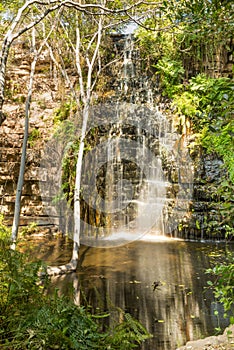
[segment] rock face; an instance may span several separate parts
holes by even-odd
[[[231,326],[227,328],[226,328],[223,334],[218,336],[211,336],[204,339],[202,339],[195,341],[190,341],[186,343],[186,345],[175,350],[211,350],[215,349],[222,350],[229,350],[233,349],[234,345],[234,325]]]
[[[26,56],[20,45],[15,48],[14,60],[7,77],[7,87],[6,101],[4,105],[4,112],[7,117],[0,127],[0,213],[3,214],[7,224],[11,225],[13,217],[15,201],[15,196],[20,164],[21,150],[24,132],[24,119],[25,97],[27,93],[27,86],[29,78],[30,62],[30,55]],[[33,96],[31,104],[29,135],[25,179],[22,195],[21,217],[20,224],[25,225],[35,221],[40,225],[51,224],[51,220],[48,220],[43,211],[38,183],[38,169],[42,155],[43,145],[50,134],[53,127],[54,109],[60,105],[60,99],[55,95],[58,93],[57,88],[51,79],[51,82],[46,75],[40,71],[44,70],[48,70],[49,60],[45,55],[40,61],[40,69],[38,68],[35,77]]]
[[[168,139],[172,137],[172,144],[176,144],[173,139],[175,135],[170,129],[173,120],[169,120],[169,129],[165,129],[165,118],[155,107],[152,117],[147,114],[150,109],[147,105],[153,103],[152,89],[146,77],[139,74],[139,60],[138,53],[134,50],[132,37],[122,37],[115,39],[116,51],[124,50],[122,65],[113,69],[112,76],[116,77],[114,86],[116,90],[115,98],[111,95],[107,98],[110,103],[110,111],[113,107],[112,104],[119,100],[136,105],[134,112],[129,111],[130,121],[124,126],[118,129],[119,120],[116,120],[116,126],[110,121],[110,130],[106,130],[108,140],[116,133],[120,133],[124,140],[130,139],[140,153],[132,157],[136,162],[127,161],[118,163],[120,167],[124,168],[124,181],[132,181],[134,189],[133,198],[136,202],[143,178],[137,162],[144,163],[144,152],[150,152],[157,158],[160,152],[159,147],[172,148]],[[57,214],[47,216],[43,206],[49,205],[51,198],[42,202],[40,193],[38,171],[43,154],[44,145],[46,140],[53,132],[53,121],[56,107],[60,106],[62,98],[59,94],[59,82],[51,76],[51,80],[47,79],[53,69],[46,53],[38,64],[35,80],[33,98],[31,105],[29,147],[28,151],[24,186],[22,196],[21,218],[20,222],[22,226],[34,221],[40,225],[59,224],[61,217]],[[4,107],[7,117],[0,129],[0,146],[1,150],[0,169],[0,209],[9,224],[11,224],[14,211],[15,194],[19,170],[21,150],[24,130],[24,106],[30,67],[30,55],[25,58],[25,53],[16,48],[13,64],[8,76],[8,84],[9,98]],[[168,155],[164,151],[163,167],[170,185],[167,189],[168,202],[172,203],[178,190],[179,177],[175,162],[169,159]],[[94,212],[90,213],[89,209],[83,208],[83,215],[93,222],[104,220]],[[127,209],[126,220],[130,222],[135,213],[135,203]],[[113,186],[112,195],[117,197],[119,193],[119,184]],[[99,184],[105,182],[100,172],[99,177]],[[170,217],[171,213],[168,209],[166,216]],[[123,158],[128,159],[128,155],[122,154]],[[118,215],[113,219],[117,222],[119,220]],[[104,191],[105,184],[99,186]],[[148,171],[147,167],[145,163],[145,170]],[[129,146],[127,151],[131,151]],[[159,160],[157,164],[163,161]]]
[[[182,220],[180,229],[175,233],[180,238],[200,240],[207,239],[217,240],[224,239],[225,231],[221,226],[218,227],[217,223],[222,221],[220,212],[217,208],[218,199],[216,193],[219,181],[224,175],[222,167],[223,163],[221,159],[214,155],[205,154],[201,149],[197,149],[194,156],[192,156],[194,167],[193,195],[190,207],[190,215]],[[211,228],[213,222],[213,231]]]
[[[216,219],[218,214],[211,204],[209,187],[220,177],[220,169],[221,161],[197,152],[195,156],[189,159],[183,156],[181,145],[189,142],[190,135],[183,134],[178,142],[174,139],[175,134],[171,129],[173,122],[173,116],[166,103],[161,99],[157,90],[157,81],[149,81],[145,73],[140,71],[141,67],[139,53],[134,47],[134,41],[131,36],[117,35],[112,38],[116,54],[122,52],[122,59],[108,73],[107,85],[108,93],[97,90],[96,103],[109,103],[112,109],[114,104],[121,101],[138,106],[140,110],[133,113],[129,125],[119,127],[119,120],[110,123],[109,130],[104,130],[109,140],[119,132],[123,138],[139,144],[159,159],[167,184],[165,197],[167,204],[163,213],[166,232],[173,236],[191,239],[207,238],[206,234],[207,222]],[[59,225],[62,217],[58,214],[47,216],[45,208],[52,198],[42,202],[40,193],[38,171],[43,154],[44,144],[53,132],[56,108],[61,107],[68,89],[58,78],[58,73],[50,60],[49,55],[45,52],[41,58],[37,67],[33,95],[33,100],[31,104],[30,131],[24,187],[22,196],[21,225],[25,225],[33,221],[41,225]],[[15,49],[13,61],[7,79],[7,97],[4,109],[7,117],[0,127],[0,211],[4,216],[8,224],[11,224],[14,211],[15,194],[20,164],[20,159],[24,130],[24,107],[30,68],[30,53],[18,45]],[[120,162],[118,166],[124,168],[124,180],[128,181],[133,179],[134,187],[133,199],[137,201],[143,178],[139,173],[139,167],[131,161]],[[108,219],[89,209],[84,205],[82,209],[83,217],[92,224],[108,221]],[[167,115],[169,126],[168,130],[163,123],[164,118],[155,121],[146,113],[153,104],[156,114],[160,117],[161,113],[157,108]],[[98,182],[100,193],[105,191],[105,180],[102,173],[104,169],[100,169]],[[136,213],[135,204],[128,208],[129,212],[124,214],[129,222]],[[119,191],[118,176],[111,195],[117,198]],[[182,204],[175,201],[177,197],[186,198],[186,206],[190,202],[190,208],[184,208]],[[170,156],[174,151],[172,145],[179,150],[179,162],[175,163],[175,158]],[[194,179],[187,180],[186,170],[191,173],[195,168]],[[188,196],[191,182],[193,185],[193,198]],[[103,131],[99,128],[99,136],[101,141]],[[76,80],[76,76],[72,74],[73,84]],[[176,206],[178,215],[174,213]],[[116,222],[120,219],[114,216]],[[154,105],[158,100],[158,106]],[[172,142],[170,146],[169,137]]]
[[[1,152],[0,165],[0,212],[4,215],[10,225],[12,221],[14,209],[15,195],[20,164],[21,149],[24,131],[24,117],[16,110],[12,110],[9,118],[9,109],[8,112],[8,118],[5,120],[0,129],[0,148]],[[45,116],[35,116],[30,119],[30,126],[29,147],[27,153],[27,157],[25,177],[25,181],[22,194],[21,221],[19,222],[23,225],[32,222],[37,222],[39,225],[48,221],[44,218],[38,183],[38,177],[37,172],[42,154],[42,147],[46,136],[53,125],[52,121],[48,117],[53,110],[48,108],[44,110]]]

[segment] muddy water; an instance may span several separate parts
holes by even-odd
[[[119,247],[111,248],[95,248],[81,247],[81,263],[77,273],[53,279],[53,285],[59,288],[62,293],[71,294],[72,285],[76,285],[76,298],[92,306],[93,309],[110,310],[113,320],[116,315],[115,307],[119,307],[135,317],[153,334],[153,338],[148,341],[140,348],[146,350],[175,350],[177,346],[183,345],[186,341],[200,338],[215,333],[215,327],[225,328],[229,322],[222,317],[222,307],[213,299],[212,292],[206,288],[210,276],[204,273],[205,269],[210,267],[212,262],[220,260],[227,250],[233,250],[233,246],[226,246],[221,243],[199,243],[169,240],[161,241],[139,241]],[[33,244],[36,255],[51,264],[61,264],[69,260],[71,245],[61,240],[43,240]],[[215,310],[219,310],[219,316],[214,315]],[[160,286],[154,287],[154,282]],[[110,319],[110,324],[114,321]]]

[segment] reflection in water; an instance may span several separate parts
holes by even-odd
[[[229,323],[220,317],[214,316],[214,310],[218,310],[222,315],[222,310],[219,304],[215,303],[211,291],[204,289],[210,276],[204,275],[204,269],[208,268],[213,255],[225,251],[225,246],[221,244],[207,244],[168,240],[170,241],[152,242],[138,241],[125,246],[112,248],[93,248],[81,247],[81,265],[77,274],[73,273],[65,276],[61,276],[53,279],[54,285],[60,288],[61,292],[66,294],[71,293],[71,286],[76,284],[76,304],[80,299],[80,289],[82,302],[86,302],[94,308],[99,308],[103,310],[111,310],[111,324],[118,313],[113,306],[121,308],[135,317],[155,336],[144,343],[141,349],[148,350],[174,350],[177,346],[182,345],[187,341],[214,334],[214,328],[220,326],[224,329]],[[58,264],[67,262],[61,259],[68,259],[69,247],[59,245],[60,248],[49,257],[47,252],[51,250],[52,242],[49,249],[46,243],[40,247],[38,254],[40,258],[46,257],[48,262]],[[154,288],[153,282],[160,282],[158,287]]]

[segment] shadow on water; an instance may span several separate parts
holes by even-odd
[[[138,241],[124,246],[112,248],[93,248],[81,247],[81,259],[79,268],[77,273],[53,278],[53,286],[58,288],[62,294],[71,294],[72,286],[76,286],[77,294],[75,298],[83,303],[101,311],[110,310],[109,324],[112,324],[117,316],[118,307],[129,313],[136,318],[153,334],[153,338],[147,341],[141,346],[141,350],[173,350],[191,340],[214,334],[216,327],[225,328],[228,324],[228,320],[222,317],[223,313],[222,307],[214,300],[212,291],[207,288],[207,282],[210,278],[204,271],[225,254],[226,249],[233,250],[233,245],[226,246],[222,243],[199,243],[169,240],[160,242]],[[37,245],[37,256],[51,264],[60,264],[68,261],[71,250],[71,245],[61,240],[43,241]],[[214,315],[215,309],[219,312],[218,316]]]

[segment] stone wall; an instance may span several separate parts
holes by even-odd
[[[234,52],[234,39],[230,39],[226,46],[221,44],[216,48],[208,46],[205,42],[200,45],[200,47],[195,47],[191,53],[182,54],[183,58],[183,63],[185,70],[186,74],[186,78],[188,79],[202,72],[210,76],[215,78],[222,77],[227,77],[232,78],[233,76]]]
[[[0,211],[4,216],[9,224],[11,224],[13,216],[15,201],[15,196],[18,177],[20,164],[21,150],[24,132],[24,116],[19,113],[12,111],[10,114],[8,109],[8,116],[0,128],[0,150],[1,154],[0,163]],[[53,123],[49,116],[53,110],[47,107],[44,111],[44,116],[33,116],[30,120],[30,126],[29,147],[27,152],[27,156],[25,176],[25,181],[22,194],[22,203],[20,224],[23,225],[32,222],[36,222],[42,224],[48,223],[47,219],[44,217],[38,182],[38,169],[40,162],[44,141],[49,130],[53,127]]]
[[[7,224],[11,225],[14,211],[16,189],[20,164],[21,150],[24,133],[24,124],[25,102],[29,80],[29,76],[31,59],[30,55],[20,42],[14,48],[14,53],[11,58],[10,69],[7,74],[6,81],[6,100],[4,106],[4,111],[7,117],[0,127],[0,213],[3,214]],[[29,138],[27,156],[25,176],[25,181],[22,194],[22,202],[20,224],[24,225],[35,222],[41,225],[51,224],[51,220],[47,218],[44,212],[41,200],[38,181],[38,169],[42,155],[43,145],[54,127],[53,122],[54,110],[60,106],[61,100],[54,78],[49,79],[47,74],[50,69],[51,64],[48,56],[46,53],[40,60],[36,72],[30,114]]]
[[[214,154],[204,154],[202,150],[197,146],[197,153],[192,157],[194,166],[193,196],[191,201],[189,215],[183,219],[174,234],[174,236],[185,239],[200,240],[223,240],[225,236],[225,229],[221,224],[217,225],[223,221],[220,213],[217,209],[218,200],[213,196],[215,195],[220,178],[224,175],[222,168],[223,162]],[[212,230],[212,225],[214,229]]]

